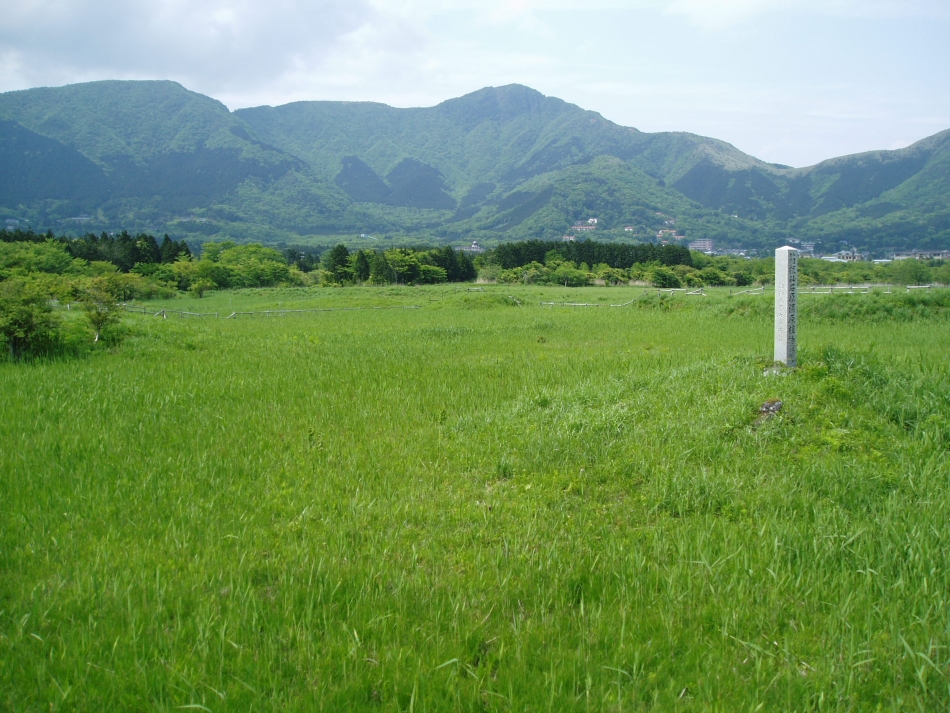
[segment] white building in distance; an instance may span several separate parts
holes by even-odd
[[[950,251],[914,251],[895,252],[894,260],[914,259],[921,260],[950,260]]]

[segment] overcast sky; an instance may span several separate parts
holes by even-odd
[[[110,78],[170,78],[235,108],[310,99],[379,101],[397,106],[427,106],[487,86],[521,83],[600,113],[613,122],[647,131],[680,130],[721,138],[762,159],[799,166],[863,150],[899,148],[950,126],[950,0],[267,0],[151,0],[141,3],[118,0],[5,0],[0,17],[0,91]]]

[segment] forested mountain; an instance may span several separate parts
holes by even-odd
[[[723,142],[686,133],[647,133],[616,125],[599,115],[519,85],[484,89],[430,108],[400,109],[369,102],[302,102],[230,112],[223,104],[170,82],[109,81],[0,94],[0,217],[45,230],[148,229],[198,241],[216,237],[295,242],[330,242],[348,234],[371,233],[429,241],[552,239],[571,231],[575,222],[596,216],[598,239],[650,240],[663,228],[691,238],[709,237],[723,244],[768,247],[793,237],[835,247],[841,241],[867,248],[950,247],[950,130],[906,148],[837,158],[803,169],[764,163]]]

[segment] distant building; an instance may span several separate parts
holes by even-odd
[[[914,259],[921,260],[950,260],[950,251],[914,251],[895,252],[894,260]]]
[[[801,248],[802,252],[812,254],[814,253],[815,243],[801,243]]]
[[[624,231],[627,232],[633,232],[635,231],[635,227],[633,226],[624,226]]]
[[[561,238],[563,242],[574,242],[576,239],[574,235],[565,235]]]
[[[471,246],[465,247],[460,248],[460,250],[465,252],[472,253],[480,253],[484,252],[484,248],[478,245],[477,240],[473,240]]]
[[[589,218],[586,222],[590,225],[597,225],[599,219],[595,218]]]
[[[665,240],[672,240],[678,237],[675,232],[675,230],[669,229],[670,230],[664,229],[657,232],[657,238],[662,241]]]
[[[577,225],[572,228],[576,231],[592,231],[596,229],[596,225]]]
[[[714,244],[712,240],[708,239],[700,239],[689,242],[688,249],[703,252],[712,252],[714,249]]]
[[[846,249],[828,256],[822,256],[821,259],[830,262],[854,262],[863,260],[863,256],[854,249]]]

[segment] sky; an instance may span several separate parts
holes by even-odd
[[[597,112],[613,122],[645,131],[686,131],[722,139],[763,160],[803,167],[831,157],[871,150],[901,148],[950,126],[950,0],[437,0],[219,0],[5,0],[0,19],[0,91],[109,79],[172,79],[197,92],[219,99],[232,109],[305,100],[377,101],[400,107],[427,106],[485,87],[519,83]]]

